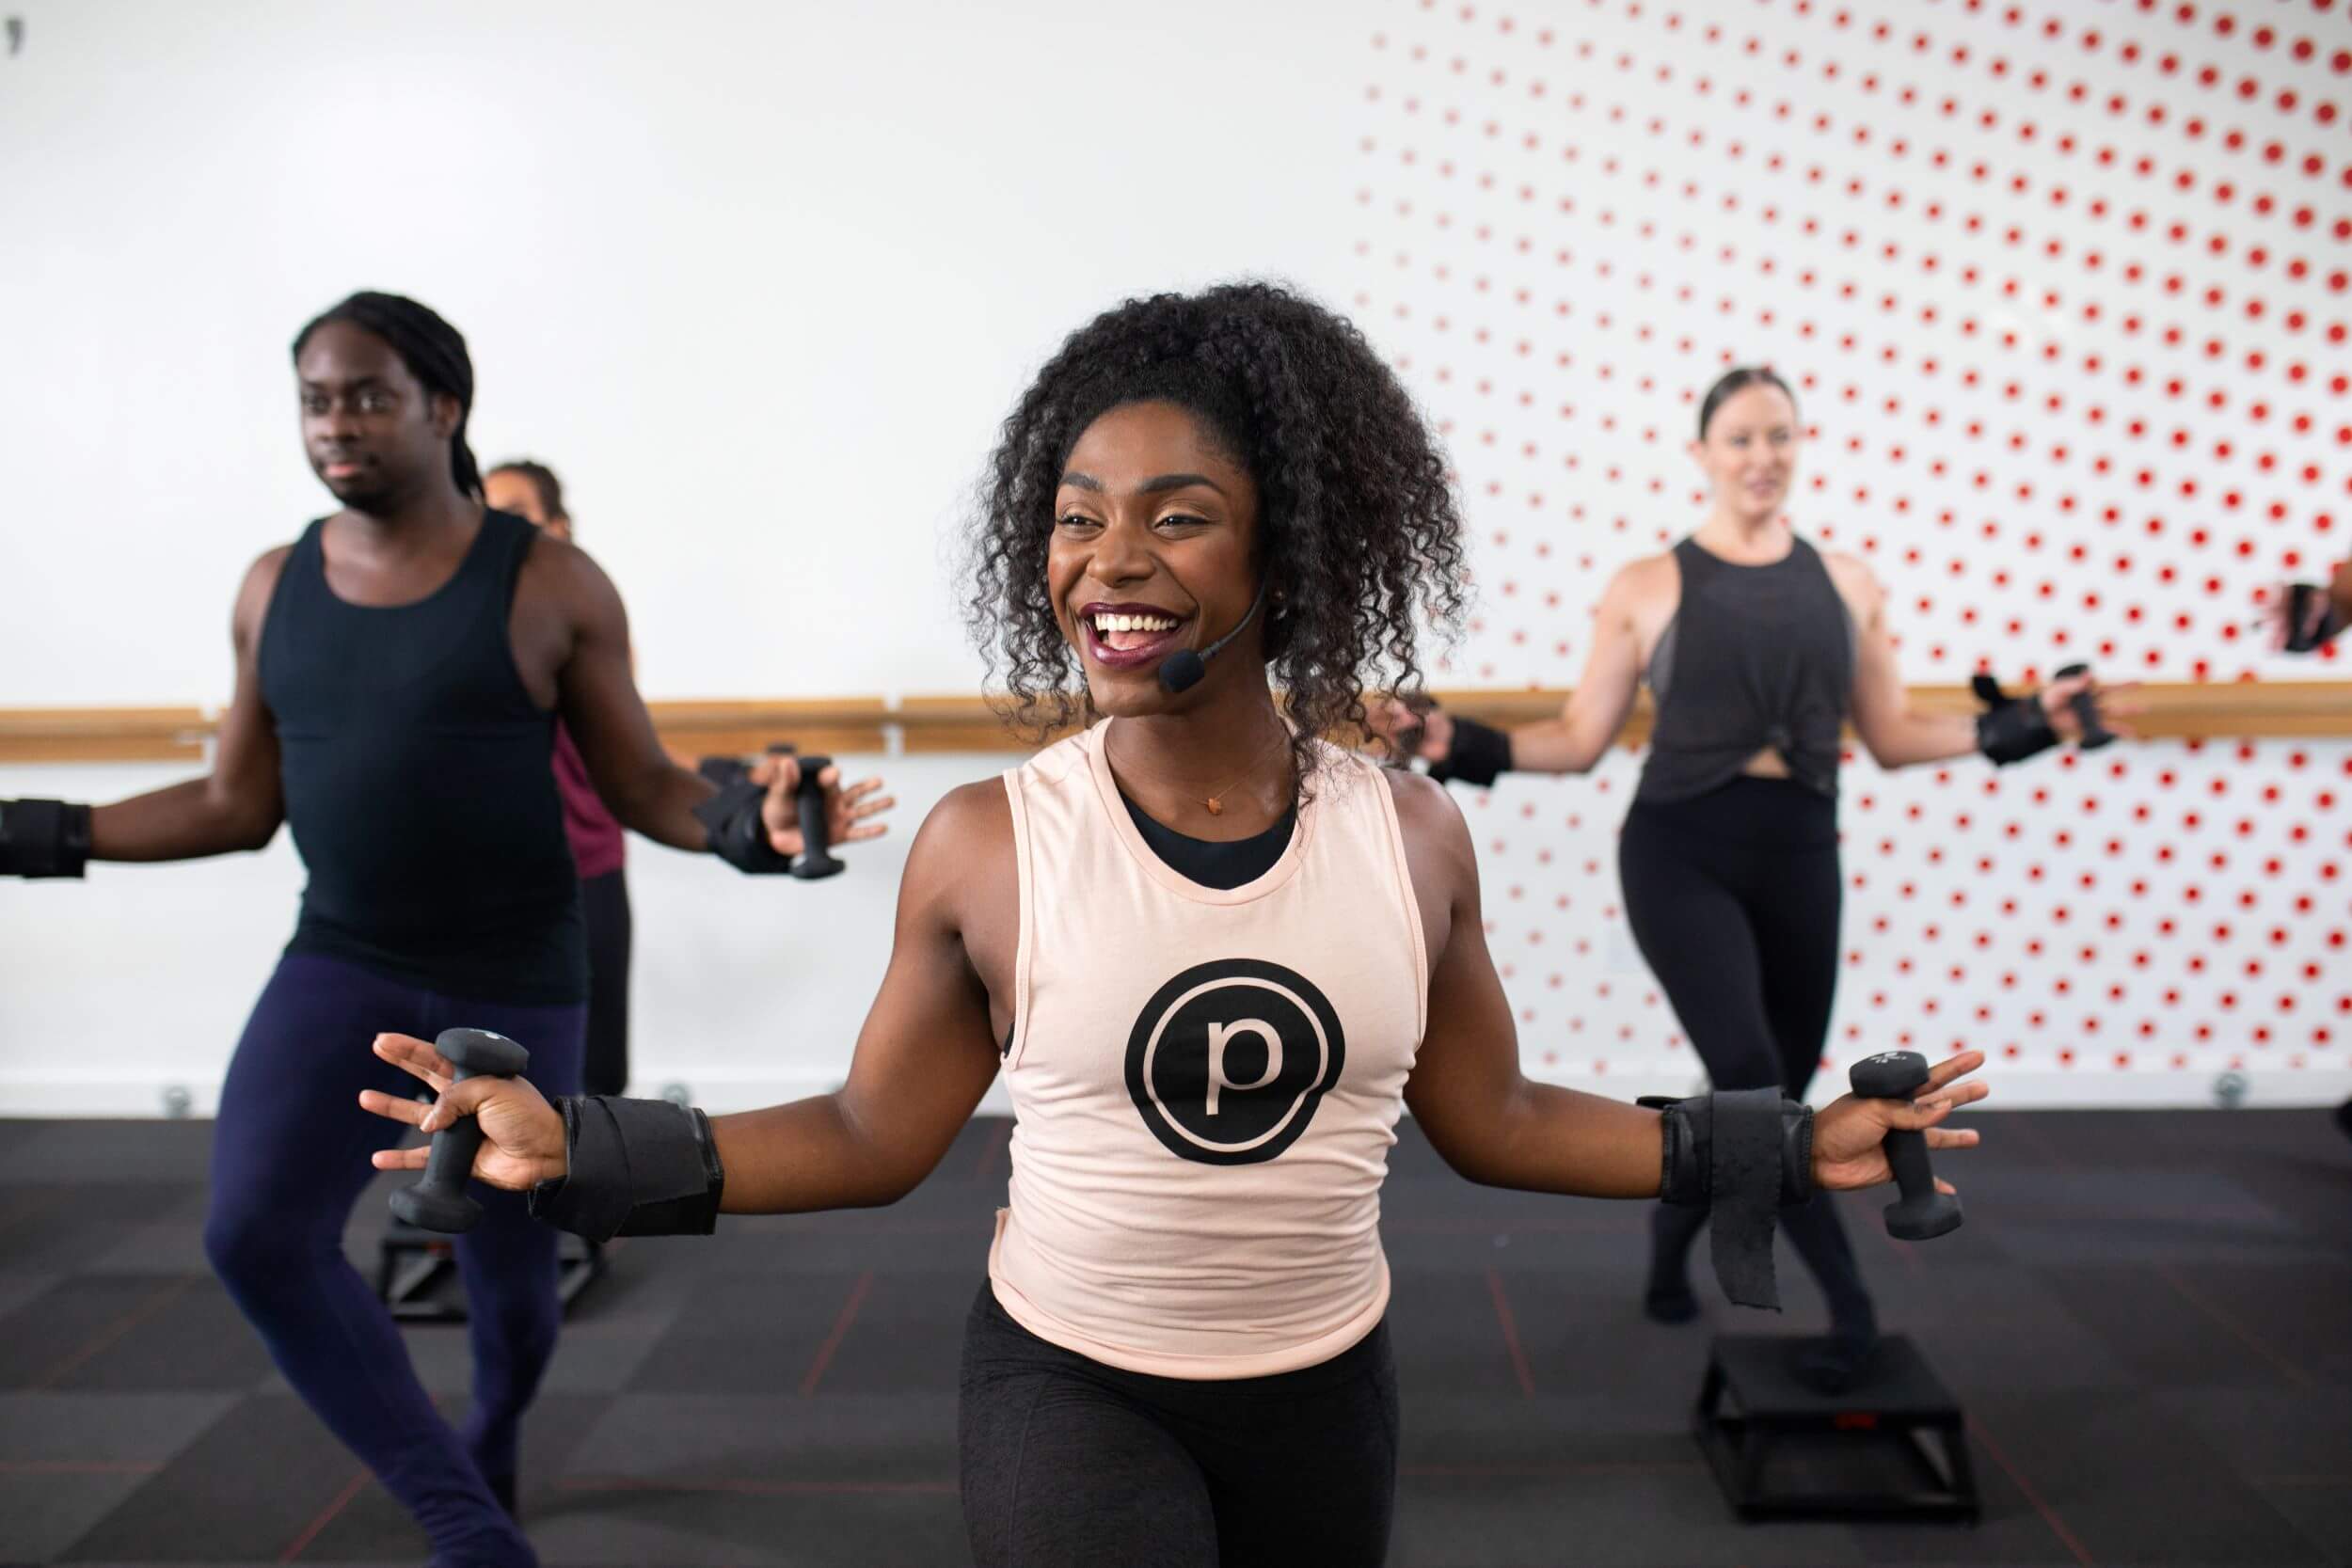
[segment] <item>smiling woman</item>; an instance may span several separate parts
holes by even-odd
[[[1009,420],[986,486],[966,617],[1023,721],[1062,724],[1149,699],[1153,671],[1172,656],[1235,632],[1259,651],[1295,726],[1292,759],[1302,780],[1312,774],[1311,739],[1359,719],[1365,683],[1419,686],[1416,612],[1443,629],[1457,626],[1465,606],[1461,524],[1442,457],[1396,378],[1352,325],[1275,286],[1240,284],[1126,303],[1082,327],[1045,366]],[[1072,602],[1083,561],[1110,550],[1113,580],[1132,565],[1131,544],[1149,537],[1174,555],[1216,562],[1234,591],[1230,601],[1110,592]],[[1098,454],[1126,422],[1158,433],[1190,432],[1170,449],[1185,460],[1168,471],[1136,476],[1130,494],[1108,493]],[[1248,556],[1226,573],[1245,515],[1256,523]],[[1083,680],[1091,658],[1107,679]]]
[[[1009,1191],[965,1332],[960,1425],[965,1520],[980,1565],[1356,1565],[1384,1560],[1393,1507],[1399,1417],[1378,1209],[1396,1122],[1408,1106],[1433,1148],[1470,1180],[1533,1191],[1707,1202],[1700,1117],[1756,1158],[1725,1163],[1724,1180],[1768,1302],[1772,1206],[1825,1187],[1884,1181],[1887,1128],[1927,1129],[1980,1094],[1965,1053],[1942,1065],[1920,1101],[1843,1100],[1819,1115],[1771,1095],[1660,1113],[1524,1079],[1511,1010],[1485,942],[1475,858],[1464,820],[1442,789],[1329,744],[1368,677],[1419,682],[1417,610],[1449,628],[1461,609],[1461,527],[1440,456],[1400,388],[1349,324],[1279,289],[1244,285],[1125,303],[1072,335],[1008,420],[977,524],[969,615],[1028,717],[1106,716],[1013,771],[952,791],[928,819],[907,859],[889,966],[840,1090],[715,1120],[664,1102],[572,1097],[558,1114],[525,1079],[466,1079],[421,1038],[384,1036],[376,1050],[439,1091],[436,1105],[371,1090],[370,1111],[433,1131],[478,1116],[482,1180],[533,1190],[534,1212],[590,1236],[713,1229],[719,1215],[890,1204],[929,1175],[1000,1072],[1016,1113]],[[423,1168],[421,1148],[379,1153],[379,1168]],[[1935,1129],[1930,1147],[1960,1147],[1976,1135]]]

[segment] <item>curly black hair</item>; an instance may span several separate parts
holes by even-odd
[[[1463,531],[1444,457],[1398,380],[1352,323],[1279,286],[1249,282],[1125,301],[1074,332],[1042,368],[1007,420],[981,488],[968,563],[973,579],[965,616],[1009,719],[1034,737],[1095,715],[1080,664],[1057,620],[1046,573],[1056,493],[1070,451],[1091,422],[1117,406],[1160,400],[1186,408],[1251,476],[1259,491],[1261,566],[1280,605],[1264,636],[1272,674],[1297,731],[1292,751],[1302,795],[1313,769],[1312,738],[1363,724],[1366,687],[1416,695],[1422,686],[1416,612],[1449,642],[1457,637],[1468,602]]]

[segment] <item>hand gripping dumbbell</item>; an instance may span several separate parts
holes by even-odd
[[[1902,1196],[1883,1210],[1887,1233],[1900,1240],[1920,1241],[1946,1234],[1961,1226],[1963,1217],[1958,1198],[1935,1188],[1923,1132],[1892,1129],[1885,1133],[1883,1148]],[[1887,1052],[1867,1058],[1854,1065],[1850,1079],[1852,1091],[1858,1098],[1911,1100],[1928,1081],[1931,1069],[1924,1055],[1912,1052]]]
[[[803,847],[789,874],[799,879],[818,879],[833,876],[846,869],[845,863],[829,854],[828,819],[823,785],[818,782],[818,774],[833,764],[830,756],[815,755],[799,757],[799,780],[796,792],[796,802]]]
[[[2087,689],[2076,693],[2070,701],[2069,705],[2080,727],[2077,749],[2085,752],[2097,750],[2112,742],[2117,736],[2103,724],[2096,702],[2090,691]],[[2090,673],[2089,664],[2076,662],[2057,670],[2053,678],[2060,679]]]
[[[432,1134],[424,1175],[418,1183],[393,1193],[389,1202],[394,1216],[415,1227],[446,1234],[469,1231],[480,1220],[481,1206],[465,1191],[484,1135],[476,1118],[469,1115]],[[452,1027],[437,1037],[436,1049],[453,1065],[456,1082],[479,1076],[510,1077],[519,1075],[528,1065],[528,1052],[515,1041],[486,1030]]]

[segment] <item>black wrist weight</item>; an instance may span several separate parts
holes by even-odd
[[[0,800],[0,874],[34,879],[84,877],[90,849],[91,806],[50,800]]]
[[[792,869],[793,858],[774,850],[761,815],[767,789],[744,776],[723,785],[716,794],[693,808],[693,814],[708,830],[710,851],[746,874],[764,875],[787,874]]]
[[[528,1202],[533,1218],[599,1243],[618,1235],[707,1234],[714,1229],[725,1179],[708,1120],[703,1111],[664,1101],[569,1095],[559,1101],[565,1127],[567,1175],[533,1187]]]
[[[1483,786],[1491,786],[1499,775],[1513,767],[1512,740],[1509,733],[1467,717],[1453,717],[1453,733],[1446,756],[1429,768],[1429,777],[1443,784],[1456,779]]]
[[[1813,1109],[1772,1089],[1722,1090],[1684,1101],[1646,1097],[1637,1102],[1661,1111],[1662,1156],[1661,1200],[1680,1206],[1708,1207],[1712,1261],[1726,1296],[1739,1305],[1776,1309],[1779,1306],[1771,1248],[1779,1208],[1807,1202],[1812,1195]]]
[[[1978,750],[1997,765],[2004,766],[2029,758],[2059,743],[2040,701],[2032,696],[2019,697],[2004,693],[1995,678],[1980,672],[1971,678],[1971,689],[1987,709],[1976,719]]]

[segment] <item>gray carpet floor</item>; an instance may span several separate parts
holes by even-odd
[[[1963,1405],[1985,1507],[1981,1524],[1739,1523],[1691,1435],[1691,1411],[1714,1334],[1818,1331],[1819,1297],[1784,1247],[1788,1314],[1772,1319],[1710,1301],[1698,1323],[1661,1328],[1639,1314],[1645,1208],[1490,1192],[1460,1181],[1406,1125],[1385,1203],[1406,1425],[1394,1563],[1402,1565],[2352,1564],[2352,1147],[2322,1112],[1983,1114],[1984,1148],[1947,1164],[1968,1208],[1963,1230],[1927,1244],[1887,1239],[1873,1198],[1841,1197],[1886,1325],[1911,1334]],[[961,1321],[982,1275],[992,1211],[1003,1200],[1007,1122],[977,1120],[920,1190],[889,1211],[725,1223],[718,1238],[624,1242],[576,1308],[526,1434],[522,1513],[547,1564],[953,1564],[968,1561],[955,1490],[955,1375]],[[283,1386],[200,1256],[207,1123],[0,1122],[0,1563],[419,1563],[422,1537]],[[463,1330],[417,1325],[405,1333],[426,1385],[455,1412],[467,1397]],[[372,1192],[353,1218],[350,1253],[372,1275],[385,1209]]]

